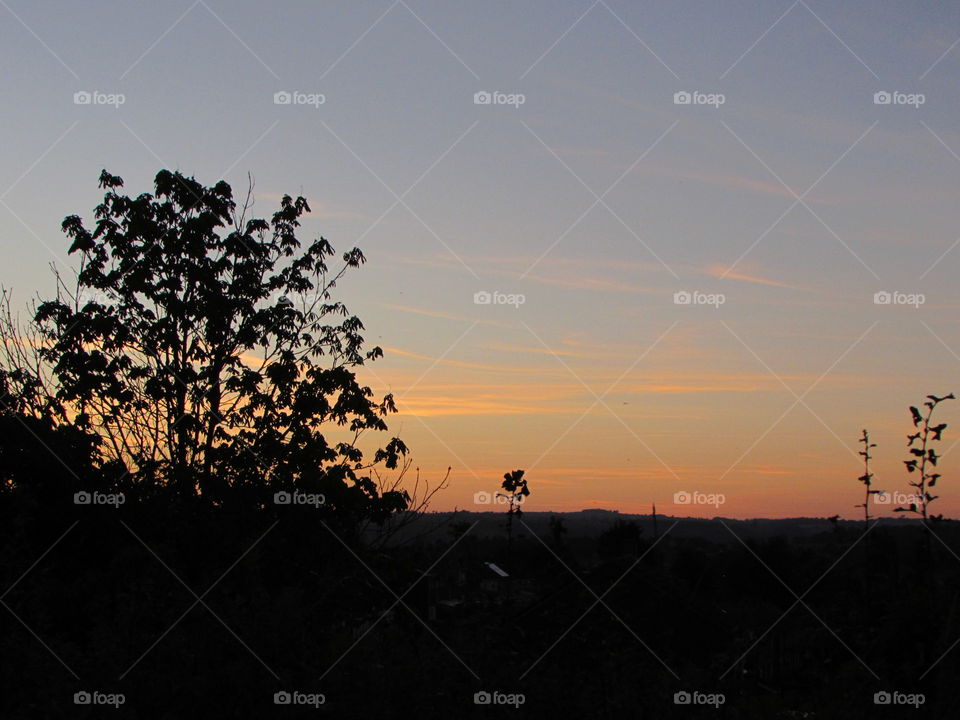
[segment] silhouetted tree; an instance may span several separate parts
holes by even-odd
[[[371,389],[358,383],[354,369],[383,355],[379,347],[364,351],[363,325],[331,293],[347,270],[366,262],[359,248],[343,253],[341,267],[331,270],[327,263],[335,251],[323,236],[302,249],[296,233],[309,206],[303,197],[284,196],[270,219],[246,217],[252,205],[252,185],[239,209],[226,181],[207,187],[179,172],[161,171],[156,175],[153,194],[121,195],[122,179],[103,170],[99,185],[106,191],[90,230],[76,214],[64,219],[62,226],[80,263],[73,289],[57,275],[57,297],[37,305],[27,332],[21,332],[8,307],[2,329],[7,350],[3,374],[26,414],[99,435],[104,459],[123,463],[138,483],[215,501],[244,496],[262,505],[269,491],[299,489],[324,494],[329,508],[382,517],[407,506],[408,495],[396,488],[382,492],[367,472],[378,462],[393,470],[408,448],[394,437],[366,460],[358,442],[366,431],[386,431],[385,415],[396,410],[391,394],[375,401]],[[329,442],[323,430],[336,427],[344,440]]]
[[[929,516],[928,507],[938,496],[930,494],[929,489],[935,486],[940,477],[939,473],[929,472],[930,467],[936,468],[939,456],[931,446],[933,442],[941,440],[942,432],[947,428],[947,424],[931,425],[931,417],[936,407],[943,401],[955,398],[954,393],[941,397],[929,394],[924,405],[927,409],[926,415],[922,414],[916,406],[909,407],[916,432],[907,436],[912,459],[904,461],[909,473],[918,473],[917,479],[908,484],[917,489],[916,499],[906,507],[897,507],[895,511],[913,512],[921,516],[925,527],[927,527],[929,519],[938,520],[943,516]],[[914,442],[919,442],[919,447],[914,446]]]

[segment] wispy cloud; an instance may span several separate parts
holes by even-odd
[[[420,308],[393,304],[381,304],[380,306],[393,311],[441,319],[452,320],[465,323],[471,323],[476,322],[481,325],[488,325],[498,327],[514,329],[519,329],[520,326],[502,322],[491,319],[482,319],[472,318],[462,315],[424,308]]]
[[[603,354],[598,352],[586,352],[557,349],[547,349],[542,347],[518,345],[512,345],[501,343],[492,343],[482,346],[490,349],[506,352],[525,354],[532,354],[592,359],[607,357]]]
[[[455,360],[450,358],[436,358],[395,347],[387,346],[381,346],[385,354],[423,360],[440,365],[489,371],[529,373],[544,373],[543,369],[517,366],[495,365]]]
[[[381,306],[390,310],[429,317],[469,322],[473,321],[464,316],[445,312],[428,309],[392,304],[381,304]]]
[[[795,289],[806,290],[806,288],[799,286],[781,282],[756,275],[735,271],[731,271],[727,266],[718,265],[712,267],[707,270],[707,274],[714,277],[728,279],[789,289]]]

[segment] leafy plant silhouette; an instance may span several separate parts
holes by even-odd
[[[869,454],[871,449],[878,446],[874,443],[870,442],[868,430],[863,429],[861,438],[857,441],[864,445],[864,450],[857,452],[864,460],[864,474],[857,479],[865,486],[864,504],[854,506],[857,507],[864,507],[865,531],[869,529],[870,516],[869,511],[869,506],[871,495],[883,494],[883,490],[876,490],[872,489],[872,481],[875,475],[870,470],[870,461],[873,457]]]
[[[936,468],[939,456],[931,444],[941,441],[943,432],[947,427],[946,423],[931,425],[932,416],[937,406],[943,401],[955,399],[954,393],[943,396],[928,395],[924,406],[927,410],[925,415],[915,406],[909,406],[913,424],[918,431],[907,436],[909,452],[912,457],[904,462],[909,473],[917,475],[917,479],[908,483],[917,490],[915,502],[911,502],[908,507],[897,507],[894,512],[911,512],[921,515],[925,528],[930,521],[942,519],[942,515],[932,516],[928,513],[929,506],[938,496],[930,494],[929,489],[934,487],[942,475],[938,472],[929,472],[930,468]]]
[[[521,506],[524,500],[530,493],[528,482],[524,477],[524,471],[519,469],[505,474],[501,486],[507,493],[497,493],[501,497],[506,497],[508,506],[507,515],[508,547],[512,549],[512,526],[514,515],[518,518],[522,516]]]

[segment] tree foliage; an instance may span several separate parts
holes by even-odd
[[[27,332],[21,332],[8,311],[3,325],[6,359],[1,370],[7,392],[24,415],[73,426],[99,438],[104,462],[121,463],[139,484],[218,502],[243,496],[261,504],[277,490],[322,492],[330,509],[359,509],[381,517],[407,506],[408,496],[396,488],[381,493],[368,471],[378,463],[394,470],[408,450],[395,436],[366,459],[359,440],[367,431],[386,432],[385,416],[396,410],[391,394],[378,399],[356,378],[356,368],[383,355],[380,347],[364,350],[363,325],[332,293],[346,272],[366,262],[359,248],[343,253],[336,269],[329,266],[336,251],[323,236],[303,247],[298,236],[302,217],[311,210],[305,198],[285,195],[270,218],[247,217],[252,205],[252,185],[240,207],[224,180],[208,187],[181,173],[162,170],[156,175],[153,194],[123,195],[123,180],[103,170],[99,186],[106,191],[90,228],[75,214],[64,219],[62,227],[80,264],[73,289],[57,276],[57,297],[37,304]],[[333,428],[339,440],[328,439]]]

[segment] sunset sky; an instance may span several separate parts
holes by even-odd
[[[400,410],[390,425],[409,445],[424,477],[436,482],[451,465],[451,485],[434,507],[475,509],[473,493],[496,490],[505,471],[524,468],[530,481],[529,510],[609,509],[713,517],[862,516],[857,439],[866,426],[876,442],[877,488],[907,493],[905,434],[912,429],[907,406],[960,388],[960,202],[960,85],[960,6],[940,3],[706,2],[634,3],[625,0],[455,3],[438,0],[271,4],[209,0],[145,3],[0,1],[0,159],[0,281],[20,303],[52,293],[51,262],[63,272],[75,262],[58,227],[68,213],[90,219],[102,167],[124,178],[128,193],[148,191],[159,168],[179,169],[209,184],[225,178],[239,195],[254,175],[257,213],[268,216],[284,193],[306,195],[314,211],[303,227],[304,241],[322,234],[340,251],[359,245],[369,262],[340,285],[340,296],[386,355],[361,373],[376,393],[394,392]],[[934,511],[960,515],[960,404],[945,403],[941,496]],[[678,491],[723,494],[723,506],[673,504]],[[674,94],[685,92],[714,104],[676,104]],[[523,303],[475,303],[484,292]],[[489,104],[475,102],[475,93],[501,93]],[[890,304],[874,302],[877,292],[898,293]],[[678,304],[681,292],[707,302]]]

